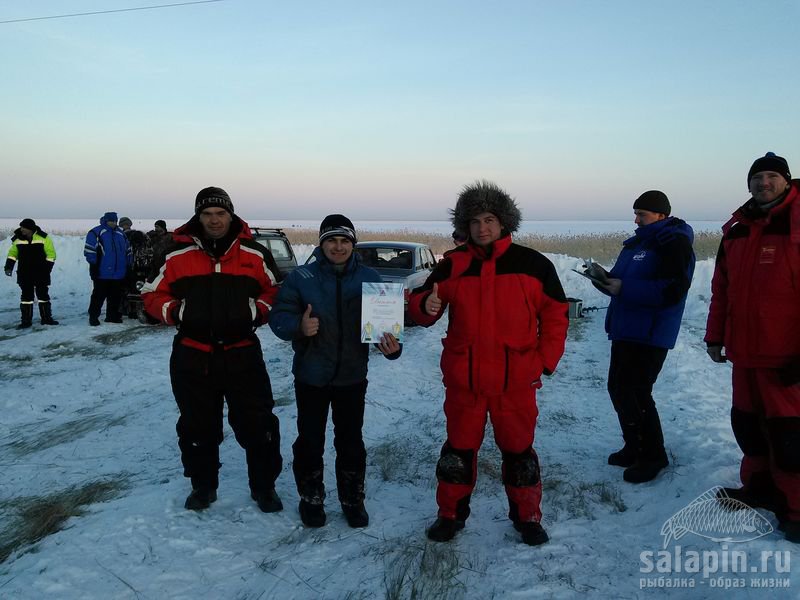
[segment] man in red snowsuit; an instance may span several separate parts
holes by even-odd
[[[734,435],[744,454],[740,470],[742,489],[726,489],[727,494],[752,506],[761,506],[774,511],[788,540],[800,543],[800,181],[792,180],[787,161],[772,152],[754,162],[748,174],[748,185],[752,198],[736,211],[724,227],[712,283],[712,295],[705,338],[709,356],[717,363],[731,360],[733,396],[731,418]]]
[[[532,446],[537,415],[536,396],[542,374],[552,374],[563,352],[568,324],[568,304],[553,264],[537,251],[512,243],[511,233],[517,230],[522,214],[508,194],[490,182],[479,182],[464,188],[452,213],[454,229],[469,232],[469,241],[444,257],[423,286],[412,293],[408,307],[413,320],[424,327],[434,324],[449,305],[449,323],[440,365],[446,390],[444,409],[447,421],[447,436],[437,466],[439,516],[426,533],[434,541],[450,541],[463,526],[470,512],[469,504],[477,473],[477,453],[483,439],[487,416],[491,417],[496,441],[503,457],[503,480],[509,502],[509,516],[525,543],[536,546],[549,540],[540,523],[541,486],[538,459]]]

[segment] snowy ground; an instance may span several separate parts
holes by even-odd
[[[622,444],[605,386],[609,346],[603,331],[603,310],[591,311],[571,324],[565,357],[539,394],[540,417],[536,442],[544,480],[543,521],[552,541],[538,549],[524,546],[506,518],[507,507],[499,478],[499,457],[489,431],[480,459],[479,480],[467,528],[450,544],[428,544],[423,531],[436,513],[434,467],[443,438],[442,391],[438,362],[445,321],[430,329],[410,328],[402,358],[391,363],[373,352],[364,432],[368,448],[367,503],[372,522],[366,530],[349,530],[335,500],[332,445],[327,451],[328,525],[318,531],[302,528],[290,466],[295,425],[290,348],[265,329],[260,333],[281,419],[284,472],[276,484],[286,508],[279,514],[263,515],[249,498],[243,452],[228,431],[220,453],[223,464],[218,502],[199,514],[182,509],[189,483],[182,477],[174,429],[177,412],[170,390],[167,367],[173,330],[134,323],[89,328],[86,316],[90,287],[80,236],[54,236],[59,255],[52,288],[54,314],[62,325],[18,333],[18,288],[10,277],[0,281],[0,375],[2,382],[0,533],[7,542],[21,507],[36,497],[94,482],[126,482],[118,495],[69,520],[65,529],[13,554],[0,567],[0,598],[31,599],[186,598],[533,598],[764,597],[753,581],[772,577],[791,588],[771,590],[772,597],[798,597],[800,572],[777,573],[775,567],[735,573],[713,570],[707,557],[706,573],[646,572],[640,553],[662,550],[661,525],[711,486],[737,484],[739,453],[729,427],[730,369],[708,361],[702,340],[713,262],[699,262],[677,348],[670,353],[655,391],[672,464],[656,481],[637,486],[623,483],[620,469],[606,465],[606,456]],[[724,544],[690,533],[668,545],[712,557],[743,550],[754,566],[762,551],[793,552],[778,531],[749,542]],[[586,307],[605,307],[606,299],[569,268],[580,266],[580,259],[552,255],[568,296],[582,298]],[[694,589],[657,588],[659,575],[663,584],[694,585]],[[4,257],[10,240],[0,241],[0,256]],[[725,592],[718,585],[738,586]]]

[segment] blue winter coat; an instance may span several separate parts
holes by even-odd
[[[284,340],[292,341],[294,355],[292,371],[296,379],[303,383],[316,386],[334,385],[339,386],[352,385],[366,380],[369,346],[360,339],[362,282],[381,282],[381,277],[376,271],[363,265],[359,256],[354,252],[346,264],[346,268],[339,276],[318,246],[313,252],[314,261],[292,271],[283,282],[269,319],[269,324],[275,335]],[[312,316],[319,318],[319,331],[315,336],[307,337],[302,334],[300,327],[301,318],[309,303],[312,307]]]
[[[682,220],[672,217],[637,228],[635,235],[623,242],[623,248],[609,275],[622,280],[621,293],[612,297],[606,317],[605,326],[609,339],[629,341],[670,349],[675,345],[695,265],[695,257],[692,246],[694,236],[692,228]]]
[[[113,228],[108,227],[102,218],[100,224],[89,231],[86,237],[84,249],[84,255],[90,266],[91,279],[114,280],[124,279],[129,266],[131,266],[133,257],[129,243],[121,228],[117,227]]]

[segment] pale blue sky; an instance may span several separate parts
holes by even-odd
[[[284,2],[228,0],[210,4],[0,25],[2,215],[9,217],[92,217],[110,209],[135,217],[188,218],[196,191],[210,184],[226,188],[243,218],[318,218],[341,211],[355,219],[444,219],[462,185],[479,178],[494,180],[516,198],[526,219],[626,219],[641,191],[657,188],[669,194],[676,216],[720,221],[747,198],[746,173],[753,160],[769,150],[779,153],[800,175],[800,84],[796,68],[800,54],[800,1],[524,1]],[[2,0],[0,20],[161,4],[160,0]]]

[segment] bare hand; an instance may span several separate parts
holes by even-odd
[[[301,319],[301,330],[304,336],[311,337],[317,334],[319,330],[319,318],[311,316],[312,309],[312,305],[309,304]]]
[[[438,295],[438,283],[434,283],[432,293],[426,298],[425,303],[425,310],[428,315],[433,316],[437,315],[440,311],[442,306],[442,302]]]
[[[728,357],[723,354],[723,347],[717,345],[707,346],[707,353],[713,362],[718,363],[725,363]]]
[[[395,353],[400,350],[400,344],[396,338],[390,333],[386,332],[381,336],[380,341],[377,345],[380,351],[385,355],[390,355]]]

